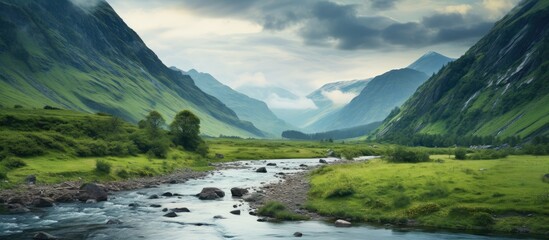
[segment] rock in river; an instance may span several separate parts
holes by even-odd
[[[304,235],[300,232],[296,232],[292,235],[295,237],[301,237]]]
[[[206,187],[205,189],[204,187],[200,193],[196,195],[199,199],[204,200],[213,200],[215,199],[224,197],[225,195],[224,191],[223,191],[218,188],[210,187]]]
[[[237,197],[241,197],[247,193],[248,193],[248,190],[244,188],[233,187],[235,188],[231,188],[231,192],[232,196]]]
[[[339,219],[335,221],[335,226],[338,227],[349,227],[351,226],[351,222],[346,221],[341,219]]]
[[[320,158],[319,163],[323,164],[327,164],[327,161],[325,159],[321,159]]]
[[[257,169],[256,172],[261,173],[267,173],[267,171],[265,167],[261,167]]]
[[[33,237],[33,239],[38,240],[47,240],[60,239],[59,237],[49,234],[45,232],[37,232]]]
[[[84,183],[80,188],[78,198],[81,201],[86,201],[89,199],[94,199],[99,202],[100,201],[107,201],[108,197],[107,193],[102,185],[100,185],[92,183]]]
[[[230,213],[236,215],[240,215],[241,211],[242,210],[233,210],[231,211],[230,212]]]
[[[174,212],[172,211],[168,213],[162,216],[166,217],[170,217],[171,218],[179,216]]]
[[[54,204],[54,200],[50,198],[43,197],[39,197],[41,198],[34,199],[33,204],[34,206],[39,208],[48,207],[52,207]]]

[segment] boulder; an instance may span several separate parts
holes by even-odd
[[[304,164],[300,164],[299,167],[308,167],[308,165]]]
[[[188,208],[184,207],[180,208],[174,208],[170,210],[177,213],[182,212],[190,212],[190,210]]]
[[[102,185],[100,185],[92,183],[86,183],[81,186],[79,191],[78,198],[81,201],[86,201],[89,199],[94,199],[99,202],[100,201],[107,201],[108,197],[107,193]]]
[[[28,185],[36,184],[36,176],[34,175],[28,175],[27,177],[26,175],[25,182]]]
[[[149,195],[148,199],[157,199],[160,197],[156,194],[154,194],[150,196]]]
[[[161,205],[157,204],[151,204],[150,207],[157,208],[163,207]]]
[[[166,192],[161,195],[167,197],[171,197],[174,195],[170,192]]]
[[[7,208],[10,213],[25,213],[30,211],[29,209],[25,207],[22,204],[16,203],[12,204],[8,204],[7,207]]]
[[[304,235],[300,232],[296,232],[292,235],[295,237],[301,237]]]
[[[168,210],[168,208],[164,208],[163,207],[162,212],[167,212]]]
[[[249,192],[248,191],[248,190],[244,188],[243,188],[233,187],[235,188],[231,188],[231,193],[233,197],[241,197]]]
[[[115,225],[122,224],[122,221],[121,221],[117,219],[109,219],[106,224],[109,225]]]
[[[94,199],[88,199],[88,201],[87,199],[85,203],[88,204],[94,204],[98,202]]]
[[[242,210],[233,210],[231,211],[230,212],[230,213],[236,215],[240,215],[241,211]]]
[[[127,206],[132,207],[139,207],[139,204],[137,203],[131,203]]]
[[[257,216],[257,213],[254,211],[249,211],[249,215],[256,216]]]
[[[277,164],[275,163],[267,163],[267,166],[277,166]]]
[[[208,188],[203,188],[201,192],[200,193],[196,195],[199,199],[204,200],[212,200],[224,197],[225,195],[225,193],[221,190],[218,188],[210,187],[206,187]]]
[[[339,219],[335,221],[335,226],[338,227],[349,227],[351,226],[351,222],[346,221],[341,219]]]
[[[60,239],[59,237],[49,234],[45,232],[37,232],[33,237],[33,239],[38,240],[47,240]]]
[[[220,215],[217,215],[212,218],[217,219],[224,219],[226,218]]]
[[[327,161],[324,159],[319,159],[319,163],[323,164],[327,164]]]
[[[171,218],[179,216],[174,212],[172,211],[168,213],[162,216],[166,217],[170,217]]]
[[[267,173],[267,171],[265,167],[261,167],[257,169],[256,172],[261,173]]]
[[[54,200],[50,198],[42,197],[41,197],[33,200],[33,204],[34,206],[39,208],[48,207],[52,207],[54,204]]]
[[[265,195],[261,193],[255,192],[253,193],[244,195],[243,198],[244,201],[249,202],[256,202],[264,198]]]
[[[68,193],[65,193],[61,194],[57,196],[55,196],[55,202],[70,202],[74,201],[74,196],[72,194]]]

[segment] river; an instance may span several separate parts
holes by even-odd
[[[67,239],[226,239],[272,239],[293,238],[293,232],[303,232],[303,239],[434,239],[504,239],[497,236],[488,236],[440,231],[431,232],[418,230],[407,231],[362,225],[346,228],[335,228],[332,223],[317,221],[288,222],[280,223],[258,222],[258,217],[247,214],[250,206],[231,196],[230,191],[232,187],[256,187],[281,180],[274,174],[279,172],[290,173],[300,171],[299,164],[316,165],[319,159],[285,159],[283,160],[253,161],[243,161],[238,163],[242,168],[233,168],[217,171],[202,179],[190,180],[181,184],[161,185],[157,188],[152,188],[112,193],[109,197],[109,201],[92,204],[76,203],[62,203],[50,208],[37,209],[25,214],[11,215],[0,215],[0,239],[31,239],[35,232],[42,231]],[[192,196],[200,191],[204,187],[217,187],[226,192],[225,197],[219,200],[204,201]],[[186,207],[192,212],[180,213],[174,218],[163,217],[162,208],[175,208]],[[183,195],[178,197],[161,197],[157,199],[147,199],[154,194],[160,195],[165,192],[177,193]],[[268,173],[256,173],[253,169],[264,165],[268,162],[274,162],[278,166],[267,166]],[[123,224],[109,225],[105,224],[110,219],[119,219]],[[234,209],[233,204],[242,211],[242,215],[234,215],[229,212]],[[150,207],[151,204],[160,204],[161,208]],[[139,207],[128,207],[132,203],[137,203]],[[213,219],[217,215],[221,215],[225,219]],[[336,159],[326,159],[331,162]]]

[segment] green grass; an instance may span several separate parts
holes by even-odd
[[[358,221],[378,223],[403,223],[410,219],[416,219],[421,226],[454,229],[487,230],[501,232],[511,232],[514,227],[526,226],[533,233],[546,233],[549,229],[549,184],[542,181],[542,177],[549,169],[549,157],[521,156],[509,156],[505,159],[491,160],[454,160],[445,155],[430,156],[441,161],[418,163],[404,163],[392,164],[380,159],[368,162],[344,165],[325,166],[312,173],[310,177],[311,185],[307,207],[324,215],[349,218]],[[332,193],[352,188],[352,193],[334,197]]]
[[[258,210],[258,214],[261,216],[266,216],[274,218],[277,220],[286,220],[291,221],[306,220],[309,218],[308,217],[301,215],[293,213],[292,212],[287,210],[286,207],[282,203],[274,201],[269,201],[271,202],[268,202]]]

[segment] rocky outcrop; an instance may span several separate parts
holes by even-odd
[[[52,207],[54,204],[54,200],[50,198],[42,197],[38,197],[40,198],[36,198],[33,202],[33,206],[40,208],[48,207]]]
[[[108,199],[108,195],[103,185],[92,183],[84,183],[80,188],[78,198],[81,201],[86,201],[89,199],[94,199],[99,202],[100,201],[107,201]]]
[[[165,217],[174,218],[172,217],[177,217],[178,215],[174,212],[172,211],[168,213],[163,215]]]
[[[208,188],[203,188],[201,192],[200,193],[196,195],[199,199],[204,200],[213,200],[224,197],[225,195],[224,191],[220,190],[219,188],[211,187],[206,187]]]
[[[257,169],[256,172],[261,173],[267,173],[267,169],[265,167],[261,167]]]

